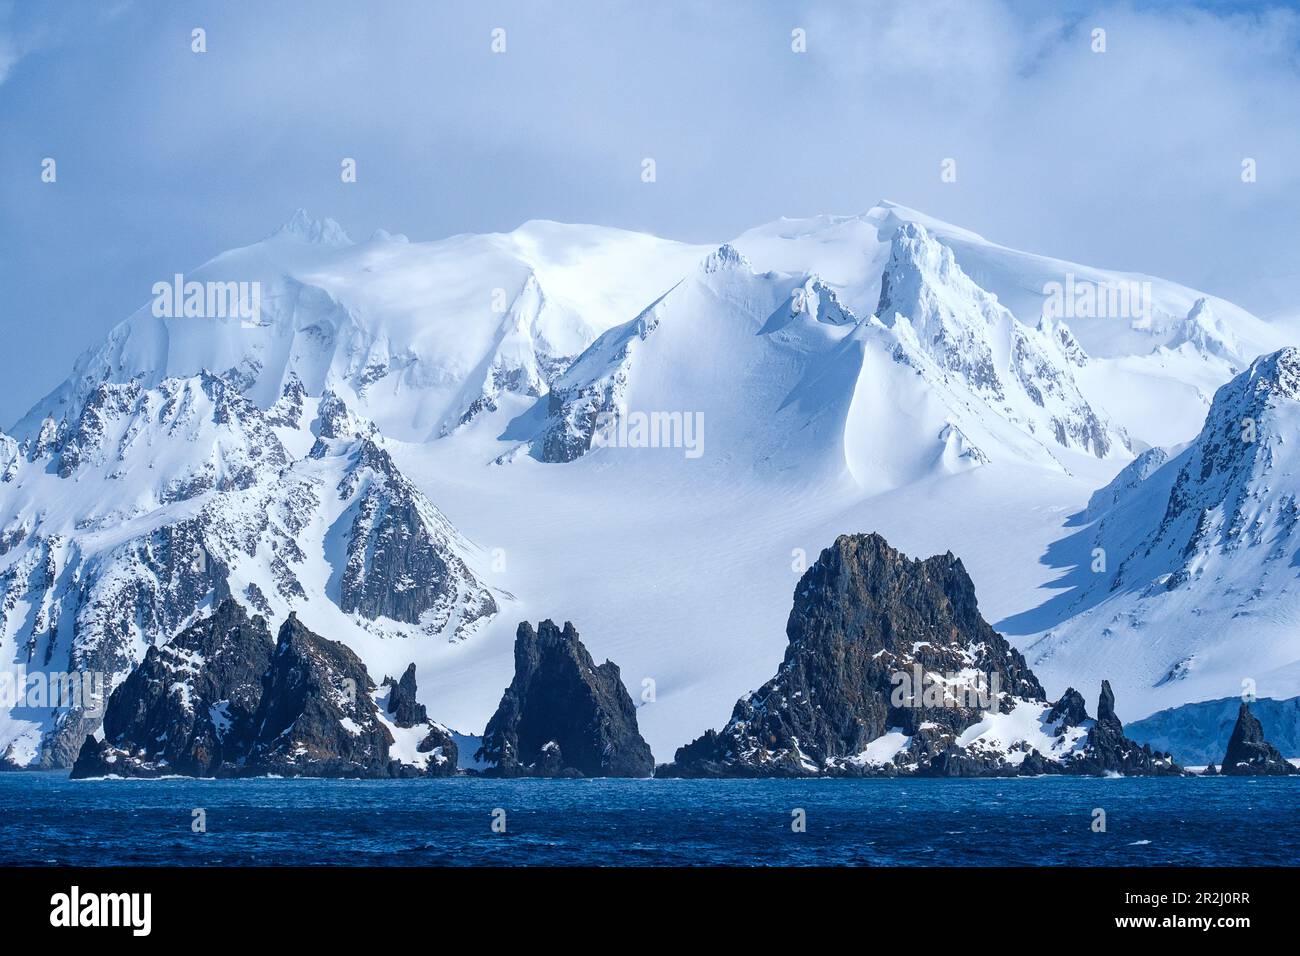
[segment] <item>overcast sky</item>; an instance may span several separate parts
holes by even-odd
[[[0,383],[0,423],[9,424],[67,374],[76,355],[149,298],[152,282],[267,234],[298,207],[338,219],[356,239],[381,226],[420,241],[468,231],[508,230],[531,218],[602,223],[694,241],[721,241],[778,216],[861,212],[886,196],[1006,244],[1091,264],[1158,274],[1232,298],[1260,313],[1300,310],[1300,241],[1300,14],[1284,5],[883,0],[864,2],[556,2],[151,0],[0,0]],[[345,155],[358,161],[358,183],[341,184],[338,164]],[[41,183],[43,158],[57,159],[57,183]],[[940,162],[957,159],[957,182],[940,182]],[[653,187],[639,179],[645,156],[658,164]],[[207,53],[191,52],[193,28],[206,29]],[[491,31],[505,29],[506,53],[491,52]],[[790,49],[793,29],[806,30],[807,53]],[[1241,163],[1257,162],[1258,182],[1242,183]],[[1092,52],[1095,28],[1106,30],[1106,52]]]

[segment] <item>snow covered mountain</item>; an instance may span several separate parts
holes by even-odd
[[[112,330],[106,342],[82,355],[68,380],[34,407],[14,431],[26,437],[49,415],[57,421],[74,415],[101,380],[123,382],[139,374],[148,388],[167,378],[233,370],[249,400],[265,408],[294,374],[313,396],[331,388],[392,437],[418,441],[445,433],[510,392],[535,395],[601,332],[636,312],[675,281],[706,250],[615,229],[531,221],[510,234],[456,236],[439,242],[415,243],[382,232],[354,244],[334,220],[313,221],[300,209],[285,225],[261,242],[222,254],[184,277],[185,282],[259,282],[261,305],[255,320],[156,315],[150,302]]]
[[[857,315],[868,315],[879,302],[882,278],[898,229],[910,223],[921,227],[948,249],[963,272],[1025,325],[1035,328],[1043,317],[1053,321],[1051,289],[1072,292],[1063,317],[1090,363],[1076,374],[1085,396],[1143,445],[1167,445],[1188,439],[1199,427],[1215,389],[1260,354],[1288,344],[1285,332],[1227,301],[1154,276],[1103,269],[1012,249],[899,204],[883,201],[861,215],[784,219],[752,229],[732,242],[760,268],[808,268],[822,276]],[[1127,290],[1144,291],[1141,308],[1113,309]],[[1209,336],[1194,331],[1199,324]]]
[[[1089,362],[1064,324],[1027,327],[964,274],[947,249],[918,224],[908,223],[896,230],[882,275],[880,304],[861,322],[818,273],[759,272],[734,246],[724,245],[636,318],[603,334],[554,384],[546,398],[512,425],[511,432],[535,428],[528,447],[535,459],[566,463],[628,431],[621,419],[647,410],[690,409],[702,416],[712,444],[728,461],[744,457],[765,469],[826,476],[847,471],[860,487],[875,491],[985,463],[997,455],[1062,469],[1065,449],[1106,458],[1127,446],[1127,436],[1091,407],[1074,378],[1074,368]]]
[[[34,442],[14,446],[0,493],[4,562],[0,575],[0,628],[7,660],[29,675],[89,671],[121,679],[150,646],[165,642],[202,612],[232,595],[258,613],[283,617],[295,609],[357,645],[409,633],[463,640],[499,610],[497,601],[470,568],[474,550],[396,466],[375,426],[355,417],[334,393],[308,399],[295,379],[267,412],[246,399],[232,380],[204,372],[145,388],[137,378],[124,384],[101,383],[89,396],[72,425],[47,419]],[[11,765],[65,765],[98,719],[85,703],[57,710],[31,705],[0,715],[2,758]]]
[[[509,678],[517,622],[559,614],[583,622],[595,655],[620,661],[645,737],[661,760],[768,676],[779,659],[790,586],[812,555],[843,533],[877,530],[908,553],[961,553],[989,618],[1024,649],[1050,696],[1109,676],[1130,719],[1163,704],[1238,693],[1239,676],[1206,656],[1243,641],[1261,618],[1219,615],[1187,669],[1205,681],[1169,680],[1148,692],[1186,654],[1135,653],[1089,671],[1088,657],[1128,645],[1099,633],[1100,610],[1186,565],[1186,594],[1221,574],[1178,554],[1196,534],[1193,512],[1216,509],[1245,481],[1259,505],[1225,505],[1224,529],[1265,516],[1280,551],[1285,466],[1246,480],[1289,448],[1275,405],[1260,410],[1260,447],[1220,444],[1214,481],[1201,486],[1189,464],[1186,508],[1163,529],[1151,509],[1164,506],[1208,412],[1227,422],[1250,404],[1210,407],[1211,396],[1287,335],[1225,301],[1151,277],[1111,272],[1014,251],[900,206],[885,202],[858,216],[776,221],[718,246],[695,246],[614,229],[531,221],[513,232],[418,243],[384,233],[354,244],[336,223],[298,214],[266,240],[223,254],[183,277],[201,283],[260,283],[260,309],[253,319],[156,316],[146,304],[79,359],[71,375],[0,439],[0,663],[35,670],[104,669],[116,678],[226,595],[277,621],[292,611],[316,633],[351,645],[372,673],[395,673],[415,661],[434,718],[465,731],[481,731]],[[44,708],[0,708],[0,750],[11,764],[68,763],[96,718]],[[1294,619],[1285,561],[1263,546],[1213,552],[1240,595],[1261,587],[1270,628]],[[1300,650],[1279,638],[1259,660],[1287,695],[1300,692]],[[1117,591],[1079,584],[1099,527]],[[1144,630],[1142,643],[1169,648],[1186,630],[1172,611]],[[1130,315],[1107,314],[1106,295],[1147,283]],[[1147,532],[1159,551],[1136,555]]]
[[[1032,665],[1049,673],[1088,676],[1102,669],[1122,675],[1118,683],[1159,706],[1206,699],[1227,688],[1269,695],[1293,689],[1300,672],[1296,567],[1300,565],[1300,458],[1300,349],[1289,348],[1261,357],[1217,392],[1201,433],[1177,455],[1154,450],[1138,458],[1094,497],[1090,523],[1076,535],[1085,539],[1093,559],[1057,612],[1066,619],[1027,650]]]

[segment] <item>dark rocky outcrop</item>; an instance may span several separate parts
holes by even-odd
[[[342,499],[356,498],[347,543],[347,560],[340,582],[339,606],[347,613],[357,612],[369,619],[384,617],[412,624],[422,624],[432,633],[450,627],[454,639],[464,639],[480,621],[497,614],[498,604],[452,547],[446,519],[398,469],[388,452],[370,438],[362,438],[350,454],[350,466],[338,490]]]
[[[1300,769],[1288,762],[1282,754],[1265,739],[1262,725],[1251,711],[1248,703],[1244,701],[1240,705],[1238,717],[1227,746],[1220,773],[1233,776],[1256,775],[1286,775],[1300,773]]]
[[[451,730],[429,719],[425,705],[418,703],[415,664],[411,663],[400,680],[385,679],[376,701],[397,730],[393,733],[409,730],[425,733],[416,747],[416,764],[404,763],[397,770],[400,776],[434,775],[443,776],[454,774],[457,769],[459,753],[458,747]]]
[[[269,669],[263,679],[263,698],[255,719],[257,730],[247,761],[260,771],[288,776],[387,776],[392,735],[380,720],[370,693],[376,689],[359,658],[343,644],[327,640],[309,631],[292,613],[281,628]]]
[[[415,765],[404,762],[390,768],[397,776],[451,776],[457,773],[459,755],[458,746],[451,731],[442,725],[435,722],[429,722],[427,732],[416,748],[419,756],[423,758],[423,764]]]
[[[979,708],[895,706],[892,699],[898,673],[948,673],[971,669],[996,677],[1001,688],[1019,696],[1041,701],[1045,694],[1021,656],[979,616],[972,583],[959,560],[950,554],[915,562],[890,547],[879,534],[841,536],[800,579],[786,628],[789,646],[776,676],[757,691],[738,701],[727,726],[719,734],[708,734],[678,751],[674,765],[659,772],[685,775],[800,776],[819,773],[866,750],[867,745],[896,727],[928,762],[979,715]],[[1007,702],[999,698],[992,706],[1003,708]]]
[[[485,732],[477,759],[491,764],[487,774],[501,776],[579,776],[645,777],[653,772],[653,760],[650,749],[638,732],[635,708],[616,665],[608,660],[597,668],[570,622],[562,629],[548,619],[535,631],[527,621],[518,626],[515,647],[515,674]]]
[[[972,583],[960,561],[950,553],[919,561],[893,550],[878,534],[841,536],[800,579],[787,626],[789,645],[776,677],[739,701],[722,732],[711,731],[677,751],[674,763],[657,769],[660,776],[781,776],[917,774],[947,776],[975,776],[1050,773],[1180,773],[1171,760],[1123,738],[1108,684],[1103,687],[1097,722],[1089,720],[1082,696],[1071,688],[1053,706],[1021,655],[980,617]],[[1008,730],[1025,722],[1002,719],[1027,707],[1039,732],[1008,742]]]
[[[1116,774],[1127,775],[1178,775],[1183,772],[1170,755],[1155,751],[1147,744],[1139,744],[1125,737],[1122,724],[1115,712],[1113,692],[1108,681],[1103,680],[1098,705],[1097,718],[1088,729],[1085,747],[1066,756],[1062,772],[1096,775]],[[1066,694],[1078,696],[1071,688]]]
[[[397,727],[408,728],[428,720],[426,707],[418,702],[416,695],[417,689],[415,674],[415,664],[411,663],[399,681],[394,681],[390,678],[385,678],[385,685],[391,687],[386,707]]]
[[[182,631],[167,646],[150,646],[143,660],[111,694],[104,713],[102,742],[89,736],[83,744],[73,770],[73,777],[97,776],[222,775],[224,769],[238,764],[254,734],[263,691],[262,678],[269,666],[275,643],[263,617],[249,617],[235,601],[228,598],[207,618]]]
[[[1047,718],[1052,722],[1061,722],[1066,726],[1082,726],[1088,719],[1086,704],[1082,695],[1071,686],[1052,707]]]
[[[392,689],[402,721],[385,718],[374,699],[376,690],[359,658],[346,646],[312,633],[291,613],[274,642],[262,616],[249,617],[236,601],[227,598],[212,615],[181,632],[168,645],[150,648],[144,659],[112,693],[105,711],[103,739],[86,738],[73,769],[73,778],[104,776],[154,777],[169,774],[224,777],[252,775],[378,777],[452,774],[456,769],[456,744],[447,730],[428,721],[424,708],[416,702],[413,665]],[[415,754],[395,755],[395,731],[420,740]]]

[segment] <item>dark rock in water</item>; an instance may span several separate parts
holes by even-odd
[[[388,698],[387,709],[397,727],[408,728],[428,720],[426,708],[417,702],[416,693],[415,665],[412,661],[399,681],[392,683],[392,689]]]
[[[909,756],[929,767],[964,729],[977,720],[983,708],[972,700],[940,699],[925,707],[926,675],[973,671],[985,678],[988,708],[1006,710],[1010,695],[1042,701],[1045,693],[1021,656],[980,617],[972,583],[960,561],[950,553],[917,562],[892,549],[878,534],[840,536],[799,581],[786,629],[790,645],[775,678],[737,703],[727,726],[719,734],[708,734],[678,751],[675,764],[658,772],[670,775],[804,776],[828,771],[853,773],[867,770],[851,761],[892,729],[910,740]],[[970,768],[951,755],[938,760],[954,774]],[[899,696],[900,676],[911,684]]]
[[[1248,703],[1243,701],[1240,705],[1237,721],[1230,738],[1222,764],[1221,774],[1226,775],[1284,775],[1300,773],[1300,769],[1288,762],[1279,751],[1265,740],[1262,725],[1251,711]]]
[[[212,616],[189,627],[164,647],[150,647],[144,660],[111,695],[105,712],[103,741],[88,737],[73,768],[73,778],[104,776],[154,777],[167,774],[228,777],[270,774],[321,777],[373,777],[454,774],[458,751],[449,730],[427,720],[424,708],[415,701],[415,677],[413,667],[390,689],[404,722],[388,722],[373,699],[375,688],[359,658],[344,645],[315,635],[291,613],[273,644],[263,617],[250,618],[234,600],[226,599]],[[408,733],[405,753],[395,754],[395,735]]]
[[[1236,723],[1242,697],[1233,696],[1180,705],[1162,710],[1140,720],[1125,723],[1127,736],[1142,742],[1149,742],[1153,748],[1174,753],[1182,762],[1204,766],[1221,761]],[[1300,758],[1300,696],[1285,699],[1257,698],[1250,701],[1250,712],[1267,728],[1268,740],[1287,758]]]
[[[1096,775],[1114,774],[1131,775],[1179,775],[1183,772],[1168,754],[1153,751],[1148,745],[1137,743],[1125,737],[1122,724],[1116,715],[1114,707],[1114,695],[1108,681],[1103,680],[1098,705],[1098,718],[1088,730],[1085,747],[1067,756],[1065,772]]]
[[[518,626],[515,648],[515,674],[485,732],[476,759],[492,764],[489,774],[501,776],[582,776],[645,777],[653,773],[653,760],[650,749],[638,732],[635,707],[623,684],[618,667],[609,660],[597,668],[570,622],[562,630],[548,619],[536,631],[526,621]]]
[[[1104,684],[1098,722],[1089,720],[1082,696],[1071,688],[1052,706],[1022,656],[979,615],[973,584],[960,561],[950,553],[919,561],[893,550],[878,534],[840,536],[799,581],[787,627],[789,646],[775,678],[739,701],[722,732],[710,732],[678,750],[674,763],[657,769],[660,776],[740,776],[889,775],[978,776],[1053,773],[1180,773],[1171,760],[1124,739],[1108,684]],[[1039,732],[1019,733],[1027,725]]]
[[[151,646],[142,661],[111,694],[104,713],[102,742],[90,736],[84,742],[71,774],[74,778],[97,776],[220,775],[240,761],[255,730],[257,713],[262,700],[262,676],[268,669],[274,644],[265,620],[261,616],[249,617],[235,600],[226,598],[213,615],[188,627],[165,646]]]
[[[452,732],[444,726],[429,720],[425,706],[418,703],[415,666],[412,662],[398,682],[386,677],[383,685],[387,692],[386,699],[382,692],[375,700],[392,721],[396,734],[401,735],[403,730],[412,730],[415,737],[423,730],[424,734],[415,749],[424,767],[405,764],[396,769],[399,776],[416,776],[420,775],[449,776],[457,771],[459,751]]]
[[[429,776],[452,776],[457,772],[459,751],[457,744],[451,731],[442,725],[430,722],[428,732],[417,746],[417,752],[424,757],[423,774]],[[402,764],[397,770],[399,775],[406,776],[409,764]],[[420,767],[414,770],[414,775],[420,775]]]
[[[325,639],[309,631],[292,612],[281,628],[269,671],[265,676],[262,703],[256,716],[257,732],[248,761],[266,772],[289,776],[387,776],[392,735],[380,721],[370,693],[375,689],[360,659],[345,645]]]
[[[1202,774],[1204,776],[1215,776],[1219,775],[1218,768],[1211,762],[1204,770]]]

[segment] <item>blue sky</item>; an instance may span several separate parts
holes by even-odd
[[[1010,245],[1094,264],[1162,275],[1227,296],[1260,313],[1300,309],[1300,11],[1292,4],[1055,3],[990,0],[834,2],[465,2],[424,0],[229,2],[0,0],[0,302],[7,346],[0,350],[0,423],[8,424],[66,375],[75,356],[150,297],[151,283],[265,235],[300,206],[337,219],[357,238],[380,226],[418,240],[469,231],[507,230],[532,217],[609,224],[695,241],[721,241],[778,216],[859,212],[886,196]],[[341,184],[338,164],[345,155],[358,160],[358,183]],[[649,188],[639,180],[644,156],[657,162],[658,181]],[[957,159],[958,182],[941,183],[938,164]],[[57,184],[39,180],[45,156],[58,162]],[[1244,157],[1257,160],[1258,182],[1240,182]],[[506,54],[490,52],[494,27],[506,28]],[[207,30],[207,53],[190,51],[194,27]],[[795,27],[807,31],[807,54],[790,51]],[[1091,30],[1106,29],[1107,52],[1091,52]]]

